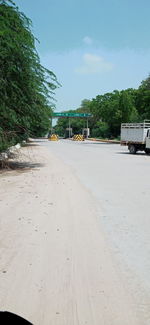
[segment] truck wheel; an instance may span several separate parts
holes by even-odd
[[[135,145],[129,145],[129,147],[128,148],[130,153],[132,154],[136,154],[137,150]]]
[[[145,153],[147,154],[150,154],[150,149],[145,149]]]

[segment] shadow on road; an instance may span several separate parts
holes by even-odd
[[[107,146],[112,145],[114,144],[114,143],[100,142],[84,142],[85,145],[94,145],[92,144],[99,145],[109,145]],[[117,143],[115,143],[115,144],[116,144]]]
[[[149,156],[147,155],[143,152],[142,154],[142,152],[138,152],[135,154],[130,154],[130,152],[116,152],[116,154],[126,155],[130,155],[131,157],[140,156]]]
[[[26,162],[11,161],[10,160],[8,164],[11,169],[30,169],[42,167],[45,165],[40,163]]]
[[[0,174],[8,172],[16,171],[19,172],[26,172],[30,170],[42,167],[44,167],[44,164],[31,162],[29,161],[24,162],[14,161],[8,161],[4,163],[3,163],[2,167],[0,164]]]

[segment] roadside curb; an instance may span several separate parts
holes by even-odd
[[[109,143],[116,144],[120,144],[120,141],[119,140],[115,140],[103,139],[89,138],[86,140],[101,142]]]

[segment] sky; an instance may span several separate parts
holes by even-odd
[[[36,43],[37,50],[43,65],[55,73],[62,87],[56,90],[56,111],[60,111],[79,108],[83,99],[91,99],[108,92],[130,88],[138,88],[141,82],[150,74],[150,0],[43,0],[14,0],[19,9],[25,13],[32,21],[33,26],[32,31],[35,37],[40,41]]]

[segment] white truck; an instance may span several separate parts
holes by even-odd
[[[121,124],[121,145],[127,145],[130,153],[132,154],[136,154],[137,151],[145,151],[146,154],[150,154],[150,121],[146,120],[142,123],[125,123]]]

